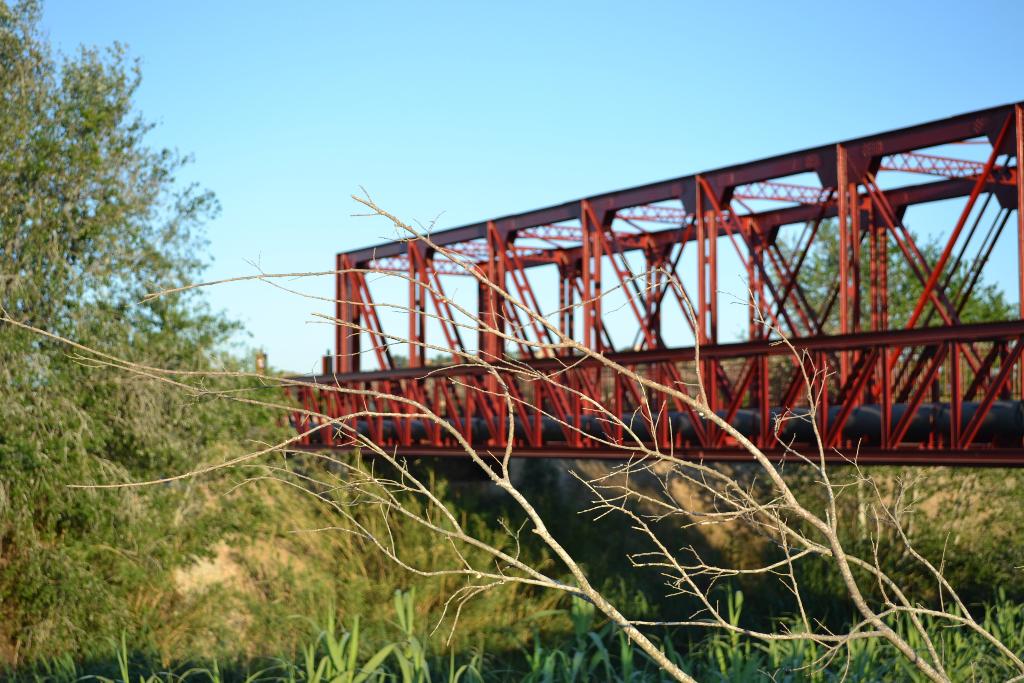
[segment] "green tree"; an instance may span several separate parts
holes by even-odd
[[[839,241],[837,224],[833,221],[825,221],[820,227],[799,274],[799,281],[812,307],[819,312],[833,299],[839,272]],[[888,307],[889,327],[895,329],[905,326],[923,290],[921,282],[915,275],[906,257],[890,237],[887,251]],[[1016,318],[1015,308],[998,285],[980,279],[962,308],[962,322],[981,322]],[[866,236],[861,246],[861,273],[862,329],[870,329],[870,267],[868,242]],[[940,282],[949,279],[945,290],[951,298],[970,278],[970,264],[966,258],[950,275],[949,264]],[[937,261],[944,245],[941,240],[935,238],[923,240],[915,235],[915,240],[929,265],[933,266]],[[825,325],[827,331],[837,332],[839,325],[839,303],[833,301]],[[790,263],[795,262],[797,246],[793,240],[782,241],[781,248]],[[924,310],[932,325],[943,324],[942,318],[934,312],[929,313],[930,306]]]
[[[200,369],[233,362],[225,351],[236,326],[210,311],[196,294],[142,301],[147,292],[189,283],[202,269],[200,227],[218,209],[214,196],[194,186],[182,187],[174,178],[186,160],[171,150],[151,148],[145,140],[151,127],[132,107],[140,73],[119,45],[108,50],[82,49],[72,58],[57,59],[39,30],[40,5],[33,0],[0,6],[0,314],[112,354],[161,367]],[[74,490],[66,484],[128,480],[185,470],[207,457],[227,432],[238,434],[258,423],[259,416],[223,404],[193,403],[185,394],[103,368],[75,356],[68,347],[0,321],[0,659],[15,660],[39,653],[55,642],[78,652],[127,626],[129,608],[147,588],[165,581],[171,569],[204,551],[231,521],[209,515],[198,486],[170,486],[140,490]]]

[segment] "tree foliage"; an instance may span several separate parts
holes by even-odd
[[[40,5],[30,0],[11,5],[0,3],[0,314],[113,354],[160,367],[198,369],[231,362],[224,350],[236,326],[210,311],[199,296],[165,297],[142,303],[145,293],[190,282],[202,270],[200,226],[218,210],[214,195],[193,186],[182,187],[175,179],[186,159],[171,150],[150,148],[146,138],[152,126],[133,108],[140,73],[119,45],[107,50],[84,48],[70,58],[56,58],[39,29]],[[120,481],[187,469],[206,457],[229,430],[238,435],[254,424],[255,415],[222,405],[213,411],[156,382],[140,381],[81,362],[70,348],[0,322],[0,658],[14,659],[38,652],[44,643],[60,639],[72,648],[112,633],[124,625],[131,601],[208,546],[211,539],[224,531],[224,521],[211,516],[198,487],[166,487],[141,491],[75,490],[67,484]]]
[[[819,313],[828,307],[829,313],[825,321],[825,330],[834,332],[839,330],[839,307],[835,292],[838,283],[839,261],[839,242],[838,227],[834,221],[825,221],[819,228],[799,273],[799,281],[809,303]],[[888,310],[888,324],[891,329],[904,327],[924,289],[905,256],[890,239],[887,250]],[[961,320],[966,323],[1009,319],[1015,317],[1014,308],[998,285],[981,279],[972,289],[963,306]],[[861,246],[860,281],[860,293],[862,304],[861,329],[870,329],[870,284],[871,270],[866,236]],[[946,282],[945,291],[951,295],[962,290],[971,279],[970,265],[964,261],[952,269],[948,264],[940,282]],[[915,235],[915,240],[928,264],[932,265],[936,263],[944,245],[937,239],[921,239]],[[791,240],[780,245],[790,263],[797,261],[797,245]],[[933,325],[943,324],[941,317],[926,309],[925,318]]]

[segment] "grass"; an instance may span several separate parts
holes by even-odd
[[[16,669],[0,670],[0,680],[64,683],[79,680],[129,682],[314,681],[325,683],[365,681],[576,681],[593,680],[660,681],[662,674],[611,625],[600,622],[586,603],[564,604],[556,593],[509,585],[473,600],[463,612],[453,641],[447,642],[449,621],[432,633],[445,598],[462,585],[451,579],[415,576],[400,570],[352,534],[302,531],[328,527],[336,521],[318,499],[291,488],[260,482],[217,498],[219,513],[234,515],[238,535],[226,539],[194,568],[118,604],[121,611],[105,632],[89,629],[89,621],[73,621],[67,603],[51,606],[49,615],[72,622],[83,635],[76,642],[52,636],[24,656]],[[823,660],[824,650],[797,642],[764,644],[733,635],[681,632],[652,634],[678,664],[701,680],[833,681],[915,680],[915,674],[887,648],[862,640],[837,659]],[[648,619],[663,617],[659,576],[646,587],[643,577],[622,567],[630,536],[610,520],[580,523],[572,503],[544,493],[555,485],[538,472],[529,478],[554,532],[573,550],[590,559],[587,569],[605,592],[629,614]],[[955,681],[1004,680],[1010,672],[974,637],[935,625],[935,637]],[[448,491],[444,481],[437,481],[438,492],[474,533],[497,546],[509,540],[488,522],[509,512],[500,500],[481,496],[471,485]],[[735,622],[766,629],[796,628],[796,623],[774,618],[788,609],[758,584],[737,584],[745,593],[720,594]],[[428,570],[452,565],[427,531],[399,520],[388,531],[411,562]],[[1011,591],[984,610],[985,624],[1016,651],[1024,654],[1024,609]],[[841,628],[849,602],[811,574],[802,581],[820,612],[835,617],[828,623]],[[526,541],[521,550],[535,567],[558,572],[548,553]],[[376,510],[357,507],[352,510],[375,534],[385,533]],[[688,606],[673,602],[671,611],[682,614]],[[80,612],[100,611],[83,600]]]
[[[106,661],[78,662],[68,654],[5,673],[5,680],[44,683],[95,681],[102,683],[364,683],[391,681],[406,683],[517,681],[544,683],[575,683],[585,681],[655,682],[669,679],[612,624],[598,624],[593,606],[575,599],[566,610],[552,610],[536,615],[535,621],[558,620],[571,627],[561,638],[543,637],[536,627],[531,641],[517,652],[487,653],[481,647],[443,653],[440,641],[424,633],[416,622],[415,597],[412,592],[396,592],[392,602],[391,639],[369,643],[359,616],[343,627],[330,615],[296,652],[227,664],[217,661],[162,667],[154,656],[133,650],[125,637],[112,646],[112,654]],[[752,681],[801,682],[923,680],[908,664],[878,640],[855,641],[847,651],[829,659],[822,647],[794,641],[759,643],[734,634],[695,635],[662,633],[658,641],[671,659],[700,680],[728,682]],[[938,650],[943,653],[953,681],[1003,681],[1013,673],[981,641],[962,630],[943,628],[932,622],[928,624]],[[1024,606],[1002,599],[984,609],[983,624],[1015,651],[1024,655]],[[729,596],[730,618],[737,624],[742,613],[742,593]],[[905,622],[895,626],[915,642]]]

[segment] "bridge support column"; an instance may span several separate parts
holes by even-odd
[[[409,356],[408,361],[409,367],[417,368],[425,366],[426,362],[426,288],[428,281],[425,262],[428,257],[422,244],[416,241],[410,241],[408,248],[409,270],[409,296],[408,305],[409,311],[408,350]]]
[[[770,303],[766,298],[764,257],[765,253],[764,232],[759,229],[755,229],[755,219],[749,218],[744,221],[747,238],[748,252],[747,273],[749,293],[749,300],[748,335],[750,339],[763,339],[766,334],[766,329],[759,319],[768,317]]]
[[[1015,141],[1016,171],[1016,205],[1018,236],[1018,285],[1019,317],[1024,320],[1024,105],[1017,103],[1014,107]],[[1024,397],[1024,364],[1022,364],[1018,375],[1019,395]]]
[[[499,333],[505,329],[505,302],[502,296],[488,285],[480,283],[478,289],[478,301],[479,319],[490,331],[481,328],[479,335],[479,351],[483,359],[489,362],[495,362],[503,356],[505,342]],[[507,287],[505,255],[508,246],[507,236],[501,232],[493,221],[488,221],[486,235],[489,259],[484,268],[485,276],[490,283],[502,289]]]
[[[602,314],[602,273],[603,241],[600,234],[605,228],[605,211],[596,211],[588,201],[582,201],[580,208],[580,220],[583,234],[581,279],[583,287],[582,304],[583,319],[582,324],[582,342],[584,346],[599,352],[604,350],[601,335],[603,319]]]
[[[360,296],[354,273],[348,272],[354,266],[345,254],[339,254],[336,259],[336,291],[335,314],[337,321],[335,329],[335,354],[334,371],[341,373],[349,373],[358,372],[360,368],[360,307],[357,300]]]
[[[860,326],[860,220],[861,212],[858,188],[860,177],[853,169],[848,156],[848,149],[843,145],[836,146],[838,208],[837,212],[839,275],[838,301],[839,305],[839,334],[847,334],[857,331]],[[839,354],[841,384],[847,382],[852,363],[850,351]]]
[[[709,202],[705,194],[705,183],[701,182],[702,178],[698,176],[696,195],[696,244],[698,251],[698,303],[696,312],[698,324],[697,331],[697,343],[707,345],[717,344],[717,255],[718,217],[714,211],[715,201]]]
[[[558,322],[560,331],[567,339],[575,339],[575,287],[580,275],[580,262],[564,262],[558,264],[559,278],[559,311]]]
[[[711,197],[706,194],[711,188],[702,177],[698,174],[695,199],[696,211],[696,244],[698,251],[698,277],[697,344],[702,345],[714,345],[718,344],[717,331],[717,243],[719,222],[726,219],[718,208],[720,204],[718,197]],[[714,412],[718,407],[718,377],[716,360],[703,358],[700,363],[701,379],[709,409]],[[709,430],[708,438],[712,438],[713,431]]]

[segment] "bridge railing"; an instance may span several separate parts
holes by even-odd
[[[466,447],[500,453],[510,439],[516,456],[627,458],[654,451],[684,458],[732,460],[749,458],[735,435],[718,428],[677,396],[645,385],[644,378],[696,396],[699,372],[710,408],[761,449],[778,457],[819,457],[819,439],[825,458],[838,461],[848,458],[868,462],[927,462],[954,464],[1024,464],[1024,404],[1022,396],[1024,321],[816,337],[792,341],[794,351],[776,341],[758,341],[703,347],[611,353],[599,358],[562,357],[520,361],[509,359],[488,366],[461,364],[296,378],[290,390],[301,408],[291,415],[304,447],[352,448],[364,440],[409,456],[465,454]]]

